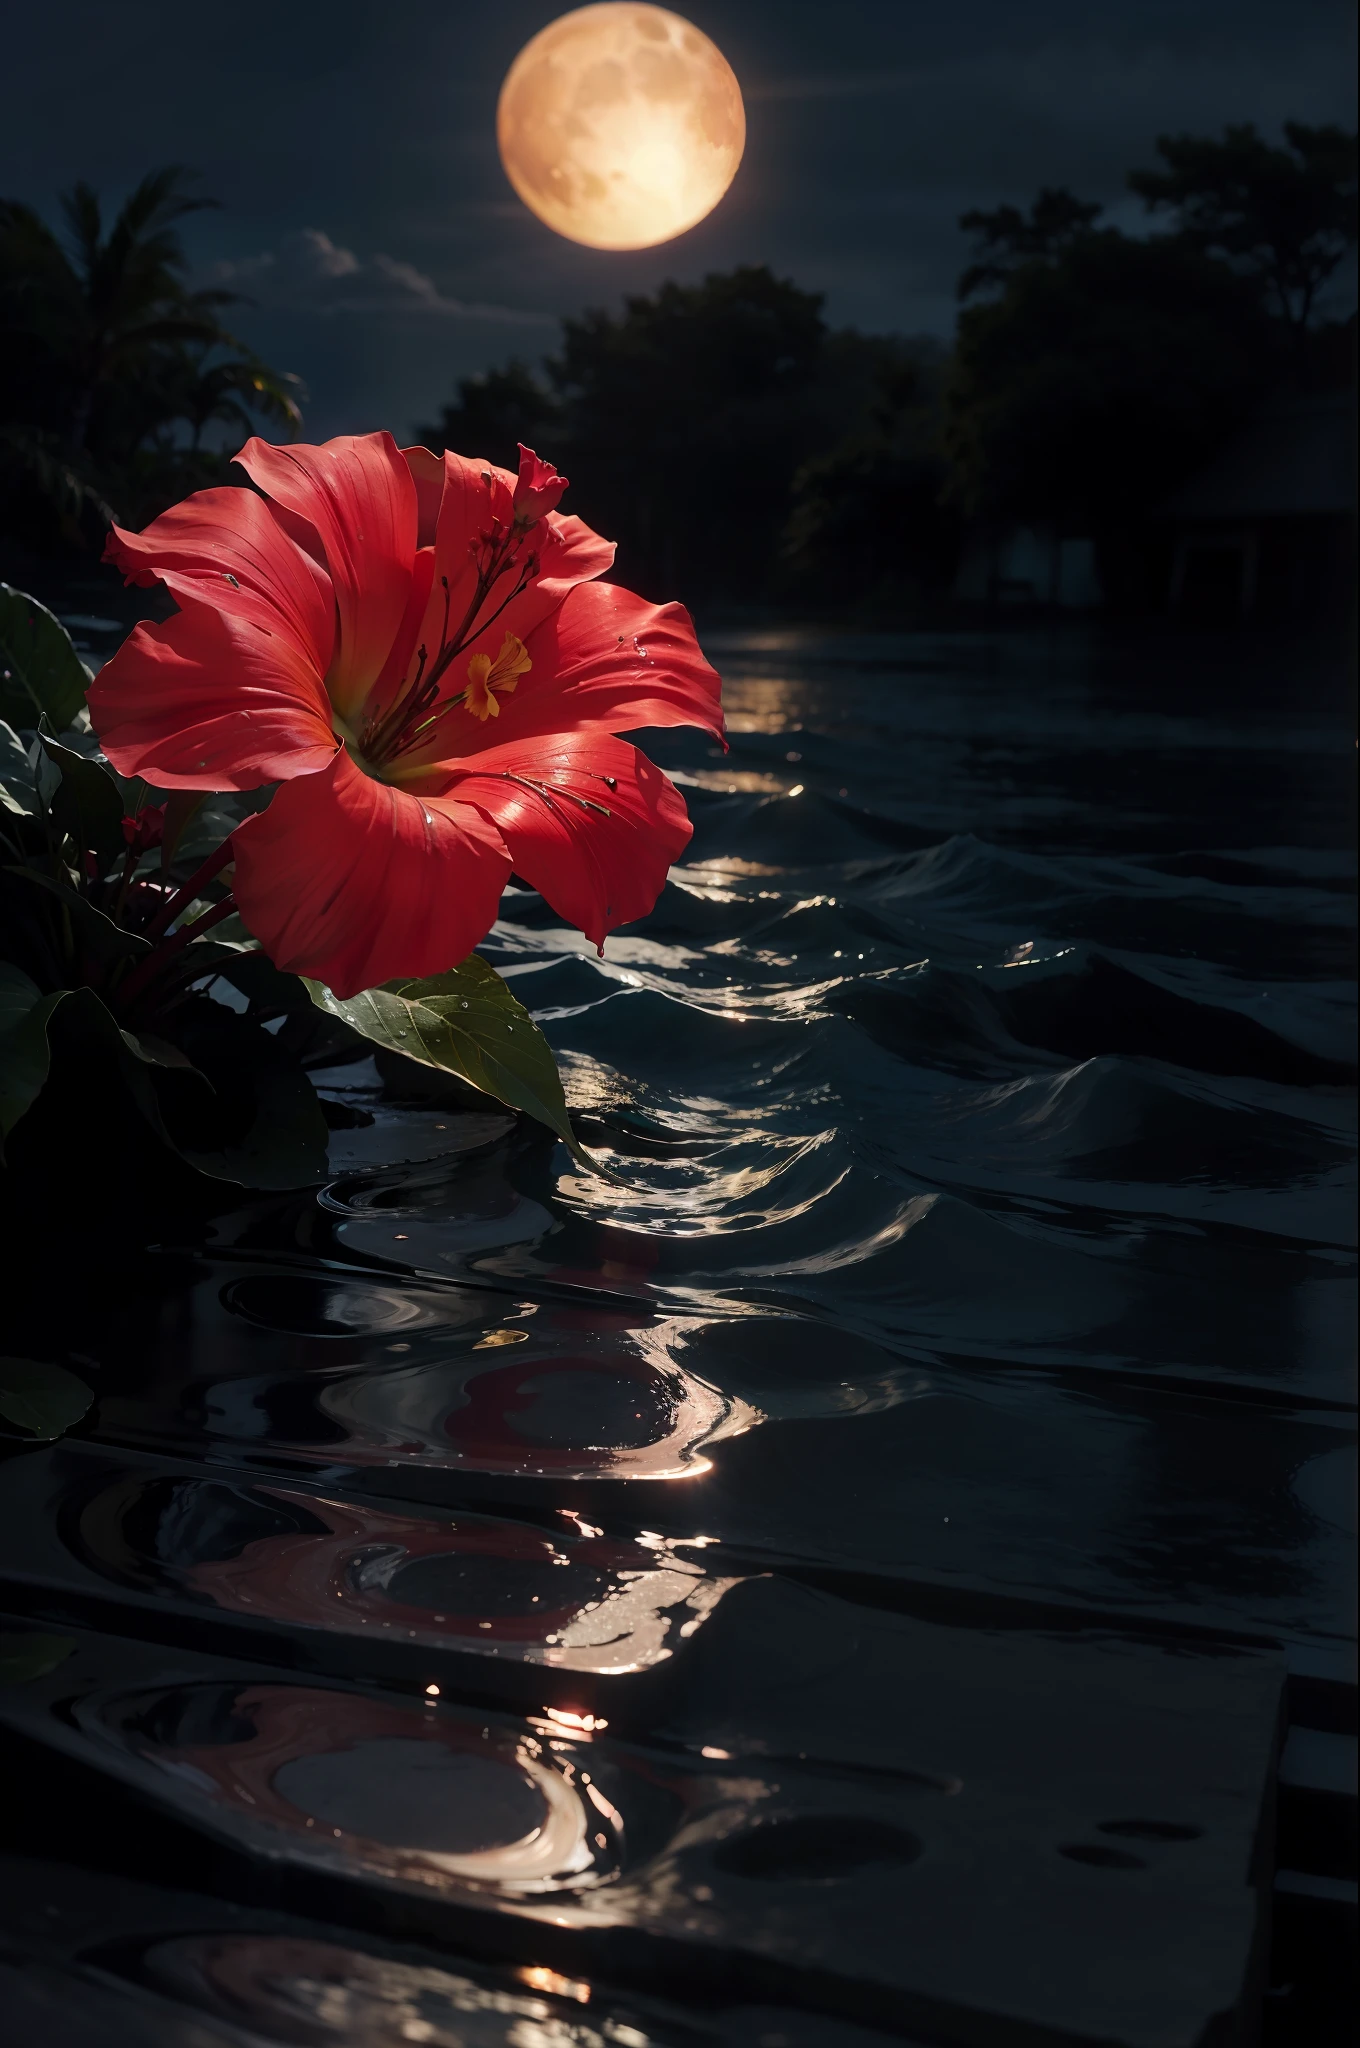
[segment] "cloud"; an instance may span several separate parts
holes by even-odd
[[[299,257],[298,268],[311,274],[314,278],[328,280],[353,276],[362,271],[362,265],[353,252],[337,245],[322,230],[304,229],[290,240]]]
[[[246,258],[216,261],[209,266],[206,273],[209,282],[214,286],[234,288],[241,285],[252,285],[274,266],[276,259],[272,252],[263,252]]]
[[[458,298],[442,292],[434,280],[411,263],[380,252],[363,259],[320,229],[308,227],[285,236],[277,248],[239,259],[218,261],[208,271],[211,283],[241,290],[266,307],[334,316],[355,314],[542,327],[557,326],[554,316],[499,304]]]

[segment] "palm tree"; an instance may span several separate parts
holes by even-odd
[[[101,388],[166,344],[226,341],[217,313],[236,296],[225,292],[188,292],[180,279],[189,266],[173,224],[182,217],[216,203],[189,193],[183,169],[173,166],[148,174],[129,196],[105,237],[98,196],[81,181],[62,198],[75,260],[71,267],[79,319],[76,350],[78,379],[70,427],[70,441],[77,451],[86,445],[94,402]]]
[[[216,351],[204,351],[192,365],[181,403],[181,415],[190,429],[190,447],[199,450],[205,430],[212,424],[228,425],[248,436],[255,424],[252,414],[257,412],[283,425],[294,435],[301,427],[301,414],[295,395],[300,381],[290,373],[276,372],[249,351],[218,359]]]
[[[178,223],[215,202],[199,195],[182,166],[168,166],[144,176],[107,228],[98,195],[83,181],[64,194],[65,242],[31,206],[0,200],[0,441],[10,476],[21,472],[50,499],[41,479],[60,477],[63,503],[128,488],[156,491],[150,470],[164,471],[177,450],[199,451],[205,429],[216,420],[250,431],[258,415],[296,434],[301,424],[294,379],[271,369],[223,325],[222,312],[240,298],[227,290],[191,288]]]

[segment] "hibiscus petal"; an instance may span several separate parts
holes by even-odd
[[[322,553],[335,592],[339,626],[338,640],[326,680],[331,699],[343,717],[352,720],[382,670],[406,610],[418,532],[417,489],[410,469],[391,435],[385,432],[359,437],[340,437],[315,447],[301,444],[275,447],[253,437],[235,458],[260,488],[292,521],[301,521]]]
[[[416,486],[418,510],[418,545],[422,548],[433,546],[445,482],[444,458],[419,445],[400,450]]]
[[[371,779],[342,751],[325,771],[282,786],[264,812],[246,822],[233,836],[236,898],[244,921],[278,967],[314,976],[343,998],[399,976],[416,977],[443,972],[466,957],[494,922],[511,861],[498,829],[480,810],[451,796],[425,799]]]
[[[411,668],[428,604],[433,575],[434,551],[432,547],[422,547],[415,555],[405,614],[395,636],[384,666],[369,695],[365,708],[365,721],[378,718],[396,697]]]
[[[590,730],[616,732],[689,724],[723,738],[719,677],[701,654],[688,612],[680,604],[655,605],[611,583],[582,583],[571,590],[561,605],[533,631],[525,647],[533,667],[521,678],[513,701],[502,703],[500,726],[491,731],[458,708],[443,719],[438,751],[446,758],[469,756],[516,739]]]
[[[335,633],[335,601],[327,575],[280,526],[267,503],[253,492],[237,486],[198,492],[157,518],[138,535],[113,526],[104,554],[130,581],[146,587],[159,580],[183,603],[200,603],[267,633],[285,636],[321,681],[331,660]]]
[[[664,884],[668,870],[693,835],[681,796],[669,779],[633,746],[607,735],[593,733],[506,743],[485,750],[466,765],[451,762],[445,793],[481,807],[499,828],[518,874],[538,890],[557,913],[579,928],[601,948],[608,932],[650,912]]]
[[[125,776],[140,775],[164,788],[235,790],[312,774],[325,767],[336,751],[329,704],[317,671],[286,634],[267,635],[259,627],[192,601],[165,623],[138,625],[89,687],[90,716],[109,760]]]

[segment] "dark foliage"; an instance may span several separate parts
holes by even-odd
[[[1144,238],[1101,225],[1102,208],[1062,187],[1044,187],[1026,210],[1010,204],[962,216],[975,250],[958,283],[962,307],[952,368],[940,346],[828,330],[820,296],[752,265],[565,320],[559,351],[537,368],[519,360],[460,381],[456,397],[418,437],[513,467],[519,442],[552,456],[572,477],[571,509],[620,542],[618,576],[651,597],[826,607],[911,604],[950,585],[963,520],[1041,521],[1106,542],[1131,532],[1272,388],[1353,380],[1353,325],[1322,319],[1327,290],[1356,241],[1356,139],[1337,128],[1288,123],[1277,147],[1246,123],[1216,138],[1162,137],[1162,168],[1131,173],[1130,184],[1169,227]],[[131,525],[229,472],[217,443],[265,421],[296,429],[291,383],[261,363],[221,324],[231,295],[191,289],[178,227],[205,203],[173,168],[145,178],[108,227],[88,186],[67,194],[65,243],[26,205],[0,203],[0,523],[32,546],[97,537],[114,509]]]
[[[1318,322],[1319,294],[1356,240],[1355,136],[1290,123],[1287,150],[1270,146],[1248,125],[1228,129],[1223,138],[1162,138],[1165,171],[1132,173],[1130,183],[1152,208],[1174,213],[1172,232],[1139,239],[1098,225],[1099,209],[1061,191],[1043,191],[1027,216],[1010,207],[963,217],[978,239],[978,259],[960,281],[961,297],[992,287],[992,298],[963,307],[946,403],[950,494],[968,514],[993,522],[1046,520],[1067,533],[1093,535],[1109,566],[1178,483],[1208,456],[1263,398],[1283,386],[1336,385],[1352,375],[1353,324]]]
[[[1132,239],[1112,230],[1091,229],[1050,260],[1032,258],[1013,269],[1000,299],[961,312],[954,369],[947,397],[947,441],[954,491],[966,512],[992,519],[1044,517],[1073,532],[1102,534],[1133,525],[1222,439],[1278,371],[1278,349],[1252,284],[1176,238]]]
[[[457,401],[444,407],[437,422],[415,428],[417,440],[439,453],[448,447],[470,456],[483,458],[514,471],[519,445],[560,449],[565,425],[563,406],[525,364],[514,358],[504,367],[459,380]]]
[[[785,589],[811,608],[912,608],[947,586],[956,564],[961,524],[957,508],[945,501],[948,471],[941,439],[940,394],[945,362],[944,350],[918,346],[913,352],[905,344],[885,354],[876,372],[874,399],[864,423],[829,452],[806,463],[795,479],[783,548]]]
[[[221,319],[234,294],[190,288],[178,222],[213,202],[196,195],[185,171],[171,166],[146,176],[107,225],[95,191],[81,182],[64,195],[64,240],[30,207],[16,200],[0,200],[0,524],[32,545],[97,541],[112,511],[137,524],[188,490],[223,478],[223,457],[203,449],[203,437],[215,424],[244,435],[259,417],[293,433],[301,423],[291,379],[271,370],[229,332]]]
[[[959,227],[975,236],[976,260],[959,276],[957,292],[961,302],[987,288],[1004,286],[1015,269],[1026,260],[1056,258],[1091,230],[1104,209],[1100,204],[1080,201],[1065,188],[1042,188],[1027,214],[1008,204],[991,211],[973,210],[960,217]]]
[[[627,577],[650,596],[764,593],[795,469],[817,444],[820,409],[814,394],[827,349],[820,299],[761,267],[708,276],[699,286],[663,285],[654,298],[630,297],[621,316],[597,310],[564,323],[562,350],[548,368],[567,417],[563,446],[573,476],[575,508],[603,531],[621,535]]]
[[[950,586],[965,520],[1049,522],[1067,533],[1095,536],[1107,559],[1262,398],[1283,382],[1337,384],[1349,374],[1351,328],[1318,322],[1319,294],[1355,241],[1355,139],[1336,129],[1286,125],[1287,149],[1270,146],[1249,126],[1228,129],[1223,139],[1162,138],[1163,170],[1130,177],[1150,207],[1174,213],[1170,232],[1137,238],[1101,224],[1102,208],[1062,187],[1044,187],[1026,210],[1009,204],[963,215],[975,254],[959,280],[960,318],[952,367],[941,348],[827,330],[820,298],[753,266],[566,321],[561,351],[536,374],[519,361],[462,384],[431,437],[511,464],[517,440],[543,447],[572,474],[572,509],[620,541],[619,576],[650,595],[791,603],[807,609],[913,607]]]
[[[1224,260],[1265,287],[1273,313],[1299,334],[1316,314],[1319,294],[1357,242],[1357,137],[1333,125],[1315,127],[1285,122],[1286,149],[1270,146],[1250,123],[1227,127],[1221,140],[1182,135],[1159,137],[1157,147],[1166,169],[1131,172],[1128,184],[1153,209],[1175,213],[1179,234],[1191,247]]]
[[[517,441],[542,446],[572,477],[571,508],[620,542],[619,576],[647,595],[751,602],[788,592],[790,560],[782,550],[791,506],[803,498],[803,466],[828,448],[853,478],[858,449],[874,450],[883,436],[903,454],[899,398],[889,400],[894,426],[883,426],[885,396],[910,353],[901,342],[827,330],[819,299],[762,267],[747,267],[688,286],[665,284],[653,297],[630,297],[619,314],[596,310],[564,323],[562,348],[537,377],[520,361],[459,384],[457,401],[421,437],[513,466]],[[832,593],[850,588],[840,566],[847,552],[838,540],[824,557],[818,541],[824,515],[808,507],[794,538],[797,572],[820,579]],[[913,434],[925,452],[919,417],[930,400],[923,392],[913,408]],[[881,579],[857,562],[850,577],[856,588]],[[807,487],[844,497],[842,484],[828,477]],[[913,487],[917,497],[938,487],[922,470]]]

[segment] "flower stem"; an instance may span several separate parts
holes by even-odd
[[[232,914],[236,908],[234,897],[229,894],[191,923],[182,926],[156,946],[152,953],[143,957],[131,971],[117,992],[118,1007],[125,1010],[160,974],[166,965],[186,946]]]
[[[130,845],[126,852],[112,912],[113,923],[121,925],[125,905],[129,889],[140,860],[140,855],[136,847]]]
[[[180,913],[202,894],[204,887],[233,859],[232,842],[229,836],[189,879],[160,909],[147,926],[142,935],[152,941],[158,940]]]

